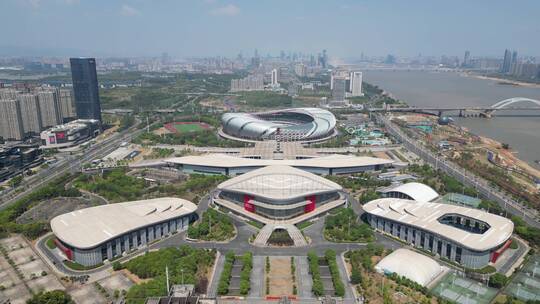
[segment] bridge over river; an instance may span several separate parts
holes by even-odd
[[[374,112],[415,112],[428,114],[442,116],[444,112],[458,112],[460,117],[466,116],[475,116],[489,118],[497,111],[538,111],[538,116],[540,116],[540,101],[538,100],[522,97],[515,97],[507,99],[498,102],[489,107],[476,107],[472,106],[450,107],[392,107],[388,105],[382,108],[370,108],[369,111]],[[525,116],[532,116],[529,112],[528,114],[522,114]],[[522,104],[524,103],[527,105],[521,105],[517,106],[514,104]],[[473,114],[471,115],[467,115],[467,113]]]

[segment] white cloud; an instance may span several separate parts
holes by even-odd
[[[80,0],[62,0],[65,4],[69,5],[78,4],[80,3]]]
[[[122,5],[120,12],[121,15],[126,16],[136,16],[141,14],[140,11],[133,7],[126,4]]]
[[[211,16],[212,15],[219,16],[234,16],[239,14],[240,12],[240,8],[235,5],[231,4],[227,4],[227,5],[220,7],[214,9],[210,11]]]

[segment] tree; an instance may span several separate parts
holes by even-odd
[[[25,303],[29,304],[70,304],[74,303],[70,296],[63,291],[59,290],[52,290],[54,291],[40,292],[35,295]]]
[[[504,275],[500,273],[496,273],[489,277],[489,285],[492,287],[497,288],[501,288],[507,284],[508,278]]]
[[[9,186],[14,188],[21,184],[23,180],[23,176],[22,175],[18,175],[9,180],[8,185],[9,183]]]
[[[351,276],[351,283],[354,284],[360,284],[362,281],[362,276],[360,271],[357,267],[353,267],[352,269]]]

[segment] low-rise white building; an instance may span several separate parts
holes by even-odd
[[[52,230],[56,237],[55,243],[64,253],[68,259],[86,266],[96,265],[142,247],[151,242],[176,232],[186,230],[190,222],[196,221],[196,205],[184,199],[164,197],[160,198],[97,206],[74,211],[54,217],[50,223]]]
[[[100,122],[97,120],[86,120],[80,119],[64,124],[58,125],[41,132],[40,136],[42,144],[42,148],[46,149],[65,148],[80,144],[96,136],[100,133]]]

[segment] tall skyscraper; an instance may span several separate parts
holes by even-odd
[[[332,98],[335,101],[343,101],[345,100],[346,82],[346,77],[340,76],[341,75],[337,75],[333,77]]]
[[[350,73],[350,90],[351,94],[353,97],[358,96],[363,96],[362,89],[362,80],[363,76],[362,72],[358,71],[354,71]]]
[[[96,67],[96,62],[94,58],[70,58],[71,69],[75,103],[77,115],[77,118],[82,119],[95,119],[101,121],[101,109],[99,95]]]
[[[19,101],[15,99],[8,100],[0,100],[0,135],[3,139],[8,140],[22,140],[24,137],[24,133],[21,114],[19,103]]]
[[[279,85],[278,80],[278,71],[277,69],[273,69],[271,72],[271,86],[275,87]]]
[[[41,113],[40,109],[37,95],[33,94],[21,94],[16,97],[19,101],[21,116],[22,120],[23,130],[26,135],[39,135],[43,127],[41,117]]]
[[[37,93],[38,100],[41,117],[42,126],[45,128],[52,127],[63,123],[61,112],[58,103],[58,97],[56,91],[43,91]]]
[[[506,49],[504,55],[503,63],[502,63],[500,71],[502,73],[509,73],[512,61],[512,55],[510,50]]]
[[[465,51],[464,57],[462,65],[462,67],[468,67],[470,63],[470,51],[466,50],[468,51]]]

